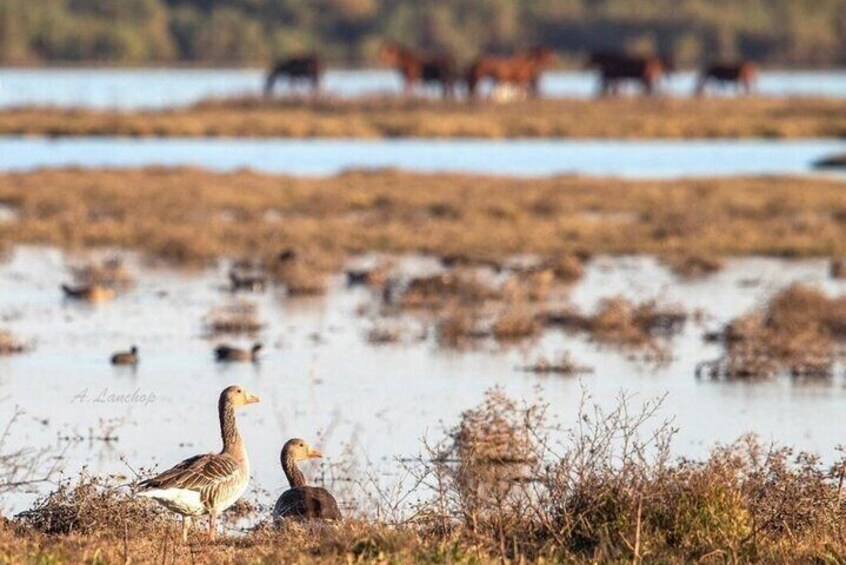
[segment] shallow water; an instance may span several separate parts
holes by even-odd
[[[244,168],[265,172],[301,175],[331,175],[347,169],[392,167],[421,172],[457,172],[535,176],[562,174],[662,178],[706,176],[804,174],[812,172],[811,163],[823,157],[846,150],[846,142],[833,140],[771,141],[692,140],[688,141],[494,140],[299,140],[78,138],[53,140],[44,138],[0,137],[0,171],[27,171],[38,168],[75,166],[86,167],[197,166],[217,171],[231,171]]]
[[[76,107],[129,109],[173,107],[187,105],[207,98],[258,94],[263,86],[264,72],[257,69],[0,69],[0,108],[27,105],[44,105],[69,108]],[[777,71],[762,73],[758,90],[760,94],[768,96],[825,96],[846,97],[846,71]],[[400,94],[402,86],[397,74],[388,68],[354,71],[331,70],[325,74],[324,88],[327,94],[348,98],[388,93]],[[541,83],[542,94],[549,97],[572,97],[583,98],[595,96],[598,81],[593,73],[585,71],[546,72]],[[674,95],[687,96],[692,92],[695,79],[693,73],[683,72],[674,75],[665,86],[666,91]]]
[[[95,472],[128,472],[122,458],[132,467],[168,466],[187,456],[219,448],[215,402],[222,387],[238,382],[264,398],[262,403],[244,410],[239,419],[250,453],[255,483],[276,495],[282,487],[277,454],[284,440],[295,435],[312,440],[332,461],[351,443],[355,454],[387,473],[394,471],[393,458],[417,454],[422,436],[436,437],[445,424],[453,424],[461,411],[477,404],[489,387],[499,386],[515,397],[530,399],[539,393],[563,422],[570,424],[584,391],[600,406],[613,407],[620,392],[634,395],[634,404],[667,394],[659,417],[672,418],[679,430],[674,449],[676,455],[703,456],[715,442],[729,442],[750,431],[766,439],[816,452],[833,461],[835,446],[843,441],[839,418],[846,404],[843,376],[806,384],[786,378],[763,382],[713,382],[694,379],[695,363],[718,355],[718,347],[702,343],[700,334],[750,309],[791,281],[816,283],[832,293],[846,292],[846,283],[828,279],[826,261],[731,260],[724,271],[700,281],[682,282],[649,257],[599,258],[590,263],[585,277],[572,289],[571,300],[581,308],[592,308],[603,296],[624,295],[637,300],[655,298],[704,311],[705,325],[690,324],[672,343],[674,361],[660,368],[580,337],[551,331],[533,345],[501,349],[487,346],[471,351],[443,351],[429,339],[396,345],[370,345],[364,337],[373,322],[358,315],[359,306],[373,299],[365,289],[345,289],[339,277],[325,299],[290,299],[273,292],[255,296],[265,328],[258,337],[268,346],[260,365],[218,366],[211,359],[214,342],[204,337],[203,317],[228,299],[223,268],[195,273],[143,267],[136,288],[111,303],[92,306],[63,301],[58,284],[68,280],[68,259],[58,251],[22,247],[0,269],[0,318],[3,326],[37,343],[32,353],[0,358],[0,414],[11,415],[16,405],[27,411],[12,434],[10,445],[63,450],[66,474],[71,476],[84,466]],[[580,377],[542,376],[516,371],[517,367],[564,350],[571,351],[577,361],[596,370]],[[110,353],[137,343],[143,360],[137,370],[109,366]],[[61,436],[95,436],[114,426],[118,442],[62,441]],[[103,394],[136,395],[135,399],[98,402]],[[29,504],[30,494],[6,502],[13,510]]]

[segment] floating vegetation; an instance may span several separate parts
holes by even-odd
[[[209,333],[213,335],[226,334],[257,334],[264,326],[258,316],[258,308],[255,303],[244,300],[238,300],[229,304],[214,308],[206,318],[206,326]]]
[[[520,370],[527,372],[538,374],[552,374],[571,375],[591,373],[594,371],[592,367],[585,366],[578,363],[574,360],[570,352],[564,351],[553,358],[541,357],[531,364],[521,367]]]
[[[700,364],[696,371],[698,376],[714,378],[763,378],[785,373],[795,376],[809,376],[826,377],[832,375],[834,364],[840,354],[839,350],[846,338],[846,297],[830,298],[818,289],[800,284],[794,284],[777,293],[766,305],[754,312],[730,322],[721,331],[705,334],[705,340],[721,343],[724,350],[720,358]]]
[[[719,257],[714,257],[692,254],[680,254],[665,257],[664,261],[676,275],[686,279],[692,279],[707,276],[718,272],[723,269],[725,263],[723,259]]]
[[[24,353],[32,349],[32,344],[24,342],[17,337],[9,330],[0,329],[0,355],[8,355]]]

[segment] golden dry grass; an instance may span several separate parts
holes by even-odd
[[[152,137],[198,137],[202,136],[307,138],[314,137],[394,138],[399,137],[450,138],[468,137],[487,138],[620,138],[633,139],[656,138],[800,138],[843,137],[846,133],[846,114],[841,100],[820,98],[787,99],[765,98],[716,99],[658,98],[650,99],[544,100],[505,104],[426,101],[379,98],[354,101],[327,100],[317,101],[267,101],[252,98],[206,102],[192,107],[162,111],[118,112],[114,111],[20,108],[0,111],[0,135],[92,136],[107,135]]]
[[[417,479],[409,488],[368,498],[338,523],[285,523],[277,530],[261,522],[270,510],[253,504],[242,505],[245,513],[224,514],[227,530],[215,543],[195,529],[186,545],[179,540],[177,520],[153,502],[133,497],[121,478],[86,476],[61,482],[57,488],[13,520],[0,519],[0,563],[510,563],[680,563],[703,562],[762,563],[840,563],[846,551],[842,534],[844,511],[838,486],[843,460],[829,467],[813,454],[762,443],[751,437],[713,448],[703,459],[675,459],[671,454],[674,426],[655,421],[661,402],[648,402],[636,410],[624,399],[607,411],[582,400],[574,427],[558,420],[553,406],[539,402],[520,402],[493,388],[479,405],[464,412],[436,443],[425,442],[421,455],[408,462],[407,472]],[[415,500],[407,516],[390,512],[395,518],[376,518],[410,496]],[[236,532],[233,520],[240,517],[258,525],[246,532]],[[348,480],[371,491],[374,483],[355,474]]]
[[[754,255],[846,257],[846,185],[834,179],[784,178],[748,178],[646,181],[562,177],[543,179],[523,179],[460,175],[422,175],[398,172],[349,173],[322,180],[246,173],[217,174],[201,170],[152,168],[139,170],[49,170],[16,174],[0,174],[0,202],[17,211],[17,221],[0,225],[0,242],[56,245],[68,249],[108,247],[140,250],[155,258],[178,263],[196,263],[223,257],[253,257],[274,265],[281,250],[294,248],[310,274],[329,267],[337,268],[348,254],[375,251],[505,259],[513,254],[532,253],[552,260],[563,255],[651,253],[666,257],[684,254],[709,257]],[[448,206],[455,214],[432,212]]]

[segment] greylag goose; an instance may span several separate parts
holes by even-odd
[[[110,360],[112,365],[137,365],[139,361],[138,346],[133,345],[129,351],[118,352],[113,354]]]
[[[291,487],[279,497],[274,507],[272,516],[275,524],[286,518],[335,520],[341,519],[341,514],[335,499],[326,489],[321,487],[307,486],[304,475],[297,466],[297,461],[319,458],[323,457],[321,453],[311,447],[302,439],[295,438],[287,441],[283,446],[280,457],[283,470]]]
[[[66,296],[73,299],[84,300],[91,302],[100,302],[114,299],[116,293],[113,289],[100,285],[84,285],[73,287],[62,283],[61,287]]]
[[[224,344],[216,347],[214,351],[216,361],[221,362],[251,361],[255,362],[259,360],[258,355],[263,346],[259,343],[255,343],[250,350],[243,349]]]
[[[232,385],[223,390],[219,399],[218,407],[223,447],[220,452],[194,456],[183,461],[165,472],[139,483],[136,493],[140,496],[152,498],[170,510],[182,515],[182,533],[183,541],[187,540],[187,529],[192,517],[209,514],[209,536],[212,541],[215,537],[217,516],[237,501],[247,488],[250,475],[250,469],[247,453],[238,430],[235,415],[236,408],[259,402],[259,398],[238,385]]]

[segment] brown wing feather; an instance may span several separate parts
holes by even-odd
[[[278,499],[275,505],[273,515],[276,520],[288,518],[335,520],[341,519],[340,511],[334,498],[326,489],[319,487],[302,486],[292,488],[284,492]]]
[[[227,454],[206,454],[192,457],[181,462],[170,469],[154,477],[141,482],[138,486],[140,490],[178,488],[199,491],[213,487],[236,476],[239,471],[238,463]]]

